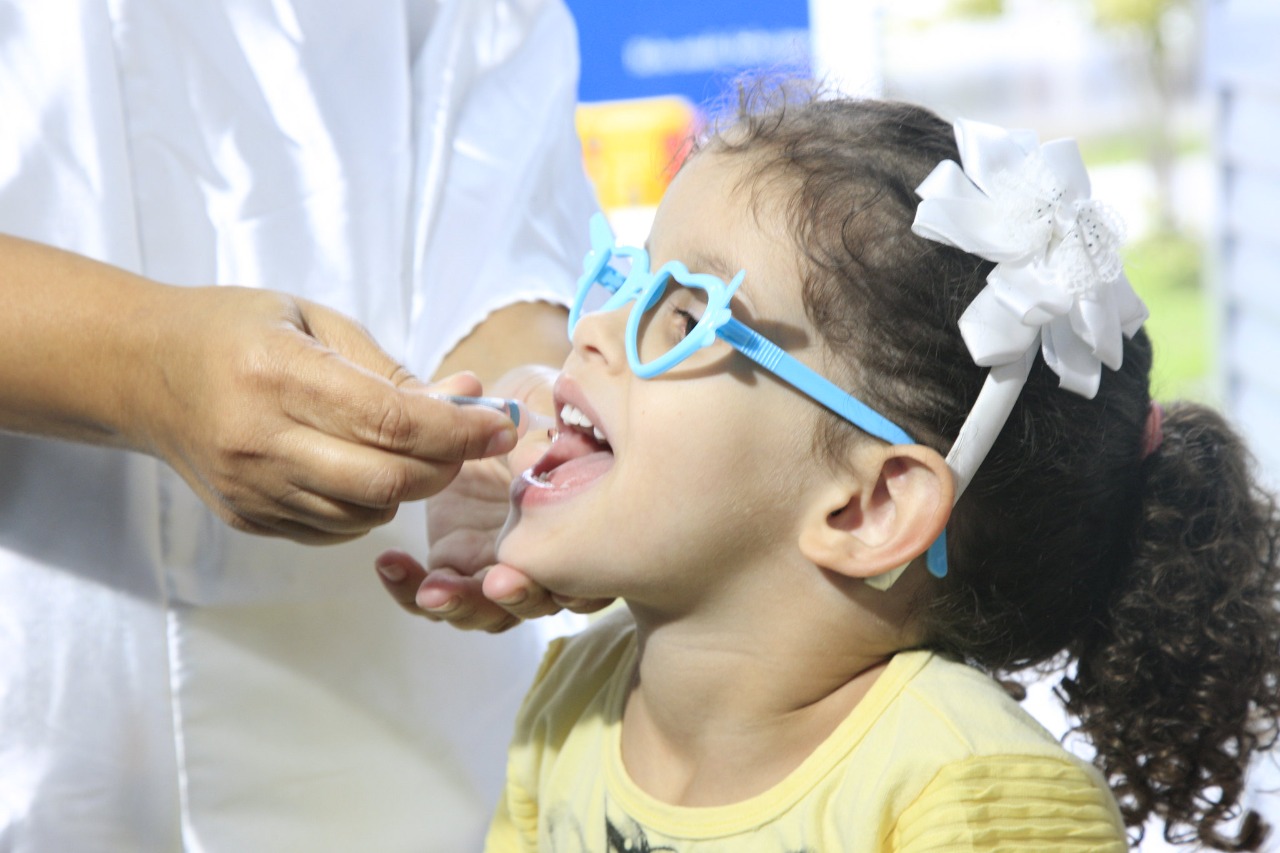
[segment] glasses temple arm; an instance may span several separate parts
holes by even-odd
[[[872,435],[892,444],[912,444],[916,443],[905,431],[871,408],[817,373],[753,330],[734,318],[730,318],[716,330],[716,334],[744,355],[825,407]]]

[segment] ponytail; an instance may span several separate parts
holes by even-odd
[[[1096,761],[1113,788],[1128,824],[1140,827],[1153,813],[1165,822],[1165,838],[1172,842],[1195,841],[1222,850],[1257,850],[1267,829],[1254,812],[1244,815],[1233,838],[1224,834],[1224,824],[1238,817],[1250,754],[1274,743],[1280,709],[1280,617],[1277,608],[1277,540],[1280,530],[1275,501],[1253,482],[1244,445],[1217,413],[1197,404],[1171,406],[1164,423],[1164,442],[1144,461],[1141,511],[1131,546],[1132,564],[1121,572],[1108,609],[1070,652],[1078,659],[1075,673],[1061,681],[1060,694],[1097,751]]]

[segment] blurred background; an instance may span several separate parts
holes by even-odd
[[[761,70],[814,76],[847,92],[921,102],[949,119],[964,117],[1036,131],[1043,142],[1063,135],[1077,138],[1093,181],[1093,195],[1117,208],[1127,223],[1126,267],[1131,280],[1152,311],[1147,327],[1156,347],[1153,392],[1162,401],[1188,397],[1220,407],[1247,436],[1268,486],[1280,486],[1280,0],[698,0],[567,0],[580,28],[582,71],[578,125],[588,171],[621,240],[643,242],[654,208],[691,135],[726,96],[738,74]],[[1273,760],[1258,769],[1251,803],[1280,825],[1280,774]],[[1066,730],[1043,691],[1029,703],[1053,730]],[[1142,843],[1142,851],[1179,850],[1153,834]],[[1275,832],[1266,849],[1280,851]]]

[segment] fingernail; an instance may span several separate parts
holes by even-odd
[[[400,565],[393,563],[375,565],[377,570],[383,578],[390,582],[397,582],[401,581],[405,578],[406,574],[404,570]]]
[[[527,591],[519,588],[509,595],[501,598],[495,599],[495,603],[505,606],[514,606],[523,603],[528,597]]]
[[[446,614],[457,608],[459,602],[457,597],[445,594],[443,598],[440,590],[421,590],[415,600],[417,605],[424,610],[433,613]]]

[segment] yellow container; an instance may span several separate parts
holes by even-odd
[[[576,110],[576,125],[582,145],[586,170],[595,186],[600,204],[607,211],[619,208],[657,205],[688,150],[699,119],[697,111],[685,98],[671,96],[581,104]]]

